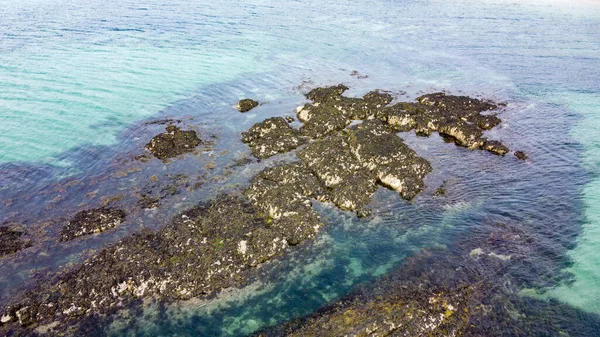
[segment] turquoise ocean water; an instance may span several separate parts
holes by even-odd
[[[531,155],[527,165],[447,146],[439,139],[421,139],[403,134],[409,144],[433,163],[434,171],[427,184],[434,188],[447,179],[453,191],[445,202],[436,202],[426,193],[410,205],[381,190],[375,201],[380,211],[368,221],[326,209],[322,212],[331,226],[316,242],[285,257],[276,275],[240,291],[224,294],[213,301],[193,301],[164,308],[148,307],[146,315],[133,323],[114,322],[113,334],[172,335],[188,330],[211,335],[244,335],[263,326],[309,313],[343,294],[357,284],[383,274],[424,246],[446,246],[488,220],[529,222],[550,249],[563,250],[568,261],[556,269],[571,273],[568,280],[524,287],[523,296],[558,300],[600,315],[600,133],[600,3],[596,1],[516,0],[402,1],[398,0],[332,1],[164,1],[0,0],[0,199],[16,201],[23,192],[44,189],[69,175],[84,179],[105,169],[102,163],[136,146],[140,121],[167,116],[184,116],[221,131],[227,145],[237,142],[238,133],[266,117],[292,112],[302,101],[303,87],[345,82],[356,95],[377,88],[404,91],[408,97],[437,90],[489,98],[508,103],[501,127],[490,135]],[[10,297],[16,283],[27,280],[30,268],[56,267],[77,257],[85,248],[98,247],[114,238],[109,235],[91,243],[58,250],[14,263],[0,260],[2,298]],[[231,109],[237,99],[251,97],[269,103],[244,116]],[[10,221],[14,207],[33,207],[26,201],[1,209],[0,221]],[[248,151],[242,144],[233,144],[235,151]],[[124,236],[134,225],[120,232]],[[364,76],[350,75],[355,70]]]

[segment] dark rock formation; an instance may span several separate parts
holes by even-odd
[[[322,138],[330,134],[334,133],[343,129],[351,123],[350,119],[337,109],[329,105],[319,104],[318,103],[314,105],[306,104],[303,108],[298,110],[297,113],[298,119],[304,123],[300,130],[302,134],[314,139],[318,138]]]
[[[26,232],[24,228],[20,226],[0,226],[0,257],[5,255],[12,254],[16,252],[29,247],[32,246],[31,240],[22,238],[22,236],[26,234]]]
[[[423,179],[431,170],[431,165],[408,147],[396,132],[413,130],[425,136],[436,132],[461,146],[503,154],[509,151],[502,144],[483,137],[483,132],[499,123],[500,119],[480,113],[497,108],[494,104],[460,96],[433,94],[422,96],[415,102],[389,105],[394,97],[385,92],[373,91],[360,98],[350,98],[342,96],[347,87],[339,86],[314,89],[306,95],[313,102],[298,109],[297,116],[305,124],[298,130],[293,129],[283,117],[270,118],[253,126],[242,134],[242,141],[250,146],[255,157],[262,159],[293,150],[309,141],[304,135],[313,140],[296,153],[301,162],[279,164],[258,173],[241,195],[220,197],[201,204],[179,215],[159,231],[143,230],[107,247],[88,260],[18,296],[12,304],[0,311],[0,334],[27,334],[40,325],[59,322],[57,329],[63,329],[82,316],[107,313],[137,299],[151,297],[167,301],[211,295],[225,288],[243,286],[254,273],[254,267],[275,257],[291,246],[313,238],[323,225],[312,205],[313,200],[333,203],[340,209],[357,211],[359,215],[368,214],[367,206],[380,183],[395,190],[405,199],[411,199],[423,189]],[[327,319],[317,318],[291,331],[297,335],[336,336],[342,334],[398,334],[404,330],[410,335],[461,333],[467,325],[473,289],[480,289],[476,282],[431,282],[426,270],[415,270],[409,281],[384,281],[391,286],[373,296],[361,297],[333,306]],[[121,211],[103,208],[78,213],[62,230],[61,239],[66,240],[116,226],[125,216]],[[164,160],[193,150],[200,142],[194,131],[183,131],[170,124],[166,132],[155,137],[146,147],[155,156]],[[153,191],[141,191],[139,205],[144,208],[155,207],[159,199]],[[174,183],[158,194],[177,194],[179,183]],[[490,253],[481,259],[489,259],[503,261]],[[440,279],[448,272],[445,268],[436,278]],[[364,120],[350,127],[351,120]],[[453,261],[452,267],[463,264]],[[423,268],[428,264],[415,264]]]
[[[290,205],[276,218],[266,218],[261,210],[251,204],[243,197],[221,196],[215,200],[197,206],[174,218],[171,223],[159,231],[143,230],[136,234],[131,235],[108,247],[76,268],[60,275],[54,281],[41,284],[36,288],[19,297],[12,305],[0,311],[0,335],[12,327],[25,329],[57,321],[64,322],[72,318],[95,313],[102,313],[135,299],[154,296],[167,300],[187,299],[210,294],[225,288],[242,286],[245,282],[250,268],[271,259],[285,250],[289,244],[296,244],[313,236],[320,225],[319,217],[307,206],[302,206],[304,201],[297,200]],[[275,189],[263,188],[250,188],[247,193],[256,198],[258,205],[266,206],[271,200],[282,203],[276,189],[290,187],[289,191],[314,196],[322,193],[320,183],[314,179],[304,179],[311,176],[299,165],[293,164],[265,171],[256,178],[256,185],[265,184],[281,176],[294,177],[280,183]]]
[[[303,141],[296,130],[292,129],[283,117],[274,117],[254,125],[247,131],[242,134],[242,141],[249,144],[255,157],[262,159],[270,157],[277,154],[290,151],[301,145]]]
[[[259,105],[260,104],[256,101],[251,99],[242,99],[237,103],[236,108],[238,111],[243,113],[251,110]]]
[[[184,131],[173,125],[168,125],[165,132],[156,136],[146,145],[146,149],[150,151],[154,156],[162,160],[174,157],[193,151],[202,141],[197,136],[196,132],[192,130]]]
[[[432,170],[430,163],[420,157],[411,149],[403,143],[402,139],[392,132],[391,128],[376,120],[369,120],[350,131],[350,148],[357,159],[371,172],[375,175],[380,183],[399,192],[404,199],[410,200],[424,188],[423,178]]]
[[[494,115],[483,115],[482,112],[498,109],[499,105],[464,96],[454,96],[441,93],[434,93],[418,97],[416,103],[398,103],[392,106],[377,111],[376,117],[388,123],[398,131],[404,132],[414,129],[417,135],[428,136],[435,132],[451,140],[458,145],[472,149],[484,149],[498,155],[503,155],[508,152],[507,148],[498,141],[490,141],[483,137],[483,131],[488,130],[498,125],[502,121]]]
[[[316,103],[324,103],[341,99],[341,95],[350,88],[342,84],[336,86],[316,88],[307,93],[306,97]]]
[[[294,245],[313,237],[322,225],[319,217],[312,208],[310,199],[326,200],[326,190],[317,178],[302,163],[292,163],[277,166],[260,172],[252,181],[245,193],[253,204],[261,211],[269,217],[270,226],[279,230],[282,234],[283,240],[289,244]]]
[[[102,207],[97,209],[85,210],[78,213],[66,224],[62,228],[60,235],[60,241],[68,241],[83,236],[102,232],[117,226],[123,221],[126,215],[122,210],[110,208]]]
[[[528,159],[528,156],[522,151],[517,151],[513,154],[520,160],[524,160]]]

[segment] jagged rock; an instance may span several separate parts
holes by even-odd
[[[392,126],[398,131],[405,132],[414,129],[417,134],[423,136],[428,136],[435,132],[461,146],[471,149],[485,149],[496,154],[502,154],[505,147],[497,141],[487,141],[483,136],[483,131],[488,130],[498,125],[501,121],[498,117],[491,115],[482,115],[481,113],[499,108],[495,104],[464,96],[454,96],[441,93],[434,93],[418,97],[416,103],[410,103],[402,102],[376,111],[376,117]],[[486,146],[487,142],[491,145]]]
[[[352,152],[361,164],[374,174],[382,184],[399,192],[402,197],[409,200],[418,194],[424,186],[423,178],[432,170],[430,163],[420,157],[411,149],[395,134],[391,128],[376,120],[368,120],[351,131],[349,144]]]
[[[154,156],[162,160],[174,157],[193,151],[202,141],[197,136],[196,132],[192,130],[187,131],[183,131],[179,128],[173,125],[166,126],[166,132],[156,136],[146,145],[146,149],[150,151]]]
[[[339,110],[331,106],[319,104],[312,105],[306,104],[305,106],[298,109],[297,113],[298,119],[305,124],[299,129],[302,134],[314,139],[322,138],[328,135],[344,129],[351,121]]]
[[[260,104],[256,101],[251,99],[242,99],[237,103],[236,108],[238,111],[243,113],[251,110],[259,105]]]
[[[0,226],[0,257],[5,255],[12,254],[16,252],[29,247],[33,245],[30,239],[23,239],[22,236],[26,234],[26,230],[20,226]]]
[[[364,101],[375,106],[376,108],[380,108],[385,106],[392,102],[393,98],[391,94],[377,90],[375,90],[368,93],[363,96]]]
[[[242,142],[248,143],[254,156],[260,159],[264,159],[272,156],[276,154],[290,151],[304,143],[297,131],[290,127],[283,117],[274,117],[253,125],[248,131],[242,133]]]
[[[326,139],[313,142],[297,153],[298,157],[304,162],[309,169],[313,171],[316,175],[330,191],[334,204],[342,209],[353,210],[359,209],[365,206],[370,200],[371,195],[375,192],[377,188],[374,177],[354,156],[350,150],[349,144],[347,138],[342,135],[335,135]],[[351,188],[353,184],[355,188]]]
[[[123,221],[126,216],[124,210],[102,207],[97,209],[85,210],[78,213],[68,222],[61,228],[60,239],[62,241],[68,241],[83,236],[102,232],[117,226]]]
[[[301,162],[281,165],[266,169],[256,175],[249,187],[245,190],[245,194],[254,205],[270,218],[271,226],[281,232],[284,240],[290,244],[294,245],[313,237],[322,225],[319,217],[312,208],[311,199],[325,200],[327,196],[324,186]]]

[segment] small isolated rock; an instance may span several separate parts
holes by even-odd
[[[236,108],[238,111],[243,113],[251,110],[259,105],[259,102],[256,101],[251,99],[242,99],[237,103]]]
[[[303,144],[303,140],[299,136],[298,131],[292,129],[283,117],[274,117],[254,125],[247,131],[242,133],[242,142],[249,144],[254,156],[260,159],[264,159],[277,154],[290,151]]]
[[[162,160],[165,160],[186,153],[193,151],[202,141],[197,136],[196,132],[192,130],[184,131],[173,125],[166,126],[166,132],[156,136],[146,145],[146,149],[150,151],[154,156]]]
[[[85,210],[80,212],[75,215],[71,221],[64,225],[59,236],[61,241],[68,241],[83,236],[102,232],[117,226],[122,222],[125,217],[124,210],[102,207],[97,209]]]
[[[348,87],[342,84],[338,84],[340,85],[320,88],[316,88],[312,90],[306,94],[306,98],[316,103],[324,103],[330,101],[340,100],[342,95],[345,91],[349,89]]]
[[[520,160],[524,160],[528,159],[528,156],[522,151],[517,151],[513,154]]]

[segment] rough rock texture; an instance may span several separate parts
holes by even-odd
[[[398,131],[408,131],[414,129],[417,135],[428,136],[435,132],[461,146],[471,149],[484,149],[495,154],[502,155],[508,152],[507,148],[498,141],[490,141],[483,137],[483,131],[488,130],[498,125],[501,121],[498,117],[491,115],[483,115],[482,112],[498,109],[499,105],[464,96],[454,96],[441,93],[434,93],[418,97],[416,103],[401,102],[378,111],[375,116],[393,126]]]
[[[242,196],[222,196],[188,210],[157,231],[143,230],[107,247],[88,260],[18,296],[11,305],[0,310],[0,334],[26,335],[40,325],[60,322],[56,329],[65,328],[82,316],[107,313],[131,301],[152,296],[168,301],[210,295],[225,288],[243,286],[258,265],[279,255],[288,247],[313,238],[323,224],[312,206],[313,200],[332,203],[340,208],[366,215],[366,207],[380,183],[395,190],[405,199],[412,199],[423,187],[423,179],[431,170],[430,164],[405,145],[395,132],[413,130],[424,136],[436,132],[462,146],[503,154],[509,151],[502,144],[482,137],[483,131],[499,124],[499,118],[480,114],[497,106],[466,97],[435,94],[421,96],[416,102],[391,105],[392,95],[378,91],[370,92],[361,99],[342,96],[347,87],[339,86],[314,89],[306,95],[313,102],[298,109],[298,117],[304,124],[300,130],[293,129],[284,118],[270,118],[253,126],[241,135],[257,158],[265,158],[295,149],[308,141],[301,133],[314,140],[297,152],[300,162],[276,165],[257,174]],[[443,266],[435,278],[427,276],[434,271],[415,269],[398,280],[380,282],[391,287],[334,306],[328,319],[314,318],[313,323],[293,328],[291,332],[301,336],[376,335],[428,335],[460,334],[466,325],[464,308],[471,310],[472,289],[481,289],[472,279],[456,282],[443,278],[452,274]],[[192,151],[200,142],[194,131],[182,131],[170,124],[166,133],[157,136],[146,146],[157,158],[164,159]],[[63,230],[64,240],[106,228],[122,218],[121,214],[105,210],[80,212]],[[478,259],[502,265],[505,261],[503,253],[490,252]],[[153,196],[145,192],[140,195],[141,206],[155,207]],[[417,261],[414,268],[434,265],[429,261]],[[350,120],[363,119],[361,124],[348,127]],[[465,264],[452,260],[452,267]]]
[[[326,196],[325,188],[315,176],[302,163],[291,163],[269,168],[261,172],[253,179],[251,184],[245,193],[254,205],[269,217],[270,226],[279,230],[282,234],[284,241],[291,245],[297,244],[307,239],[313,238],[322,224],[319,217],[312,208],[311,199],[325,200]]]
[[[251,99],[242,99],[237,103],[236,108],[238,111],[243,113],[251,110],[259,105],[260,104],[256,101]]]
[[[420,157],[411,149],[387,126],[376,120],[368,120],[351,131],[349,140],[351,150],[359,162],[376,176],[379,181],[384,185],[399,192],[402,197],[409,200],[418,194],[424,187],[423,179],[432,169],[430,163]]]
[[[173,125],[166,126],[166,132],[156,136],[146,145],[146,149],[150,151],[154,156],[162,160],[174,157],[193,151],[201,142],[194,130],[184,131]]]
[[[60,241],[68,241],[83,236],[102,232],[117,226],[123,221],[126,216],[124,210],[102,207],[97,209],[85,210],[78,213],[62,227],[60,235]]]
[[[322,138],[330,134],[334,133],[343,129],[350,124],[351,121],[344,114],[334,107],[328,105],[316,103],[315,105],[307,104],[303,107],[298,109],[297,113],[298,119],[304,123],[300,130],[302,134],[314,139],[318,138]]]
[[[376,180],[369,172],[354,156],[350,150],[347,138],[343,135],[335,135],[324,140],[313,142],[297,153],[298,156],[315,175],[320,179],[330,192],[332,202],[341,209],[350,210],[357,210],[367,205],[370,201],[371,196],[377,189]]]
[[[26,248],[30,247],[32,244],[31,240],[27,239],[23,239],[22,236],[27,233],[24,228],[19,226],[0,226],[0,257],[6,255],[11,254]]]
[[[284,251],[288,246],[288,239],[295,244],[313,236],[319,223],[316,213],[297,214],[304,222],[296,218],[296,214],[283,215],[272,221],[243,197],[221,196],[210,202],[201,204],[174,218],[172,222],[159,231],[143,230],[127,237],[103,250],[75,269],[61,275],[54,281],[41,284],[36,288],[28,292],[5,310],[0,310],[0,334],[20,325],[25,329],[54,321],[62,321],[88,314],[105,312],[131,300],[155,295],[167,300],[187,299],[210,294],[225,288],[244,285],[250,268],[270,259]],[[319,182],[303,179],[281,183],[297,187],[309,195],[321,194]],[[263,172],[261,180],[278,176],[280,171],[288,169],[300,175],[307,173],[299,166],[292,165],[285,168],[279,168]],[[313,211],[309,207],[303,209],[300,202],[291,206],[291,212],[303,210]],[[268,191],[257,199],[268,198]]]
[[[298,131],[291,128],[284,118],[280,117],[274,117],[254,125],[247,131],[242,133],[242,141],[249,144],[254,156],[260,159],[267,158],[277,154],[290,151],[301,145],[304,141],[299,136]]]
[[[328,87],[322,87],[313,89],[305,95],[306,97],[316,103],[325,103],[331,101],[339,100],[344,92],[350,88],[342,84]]]

